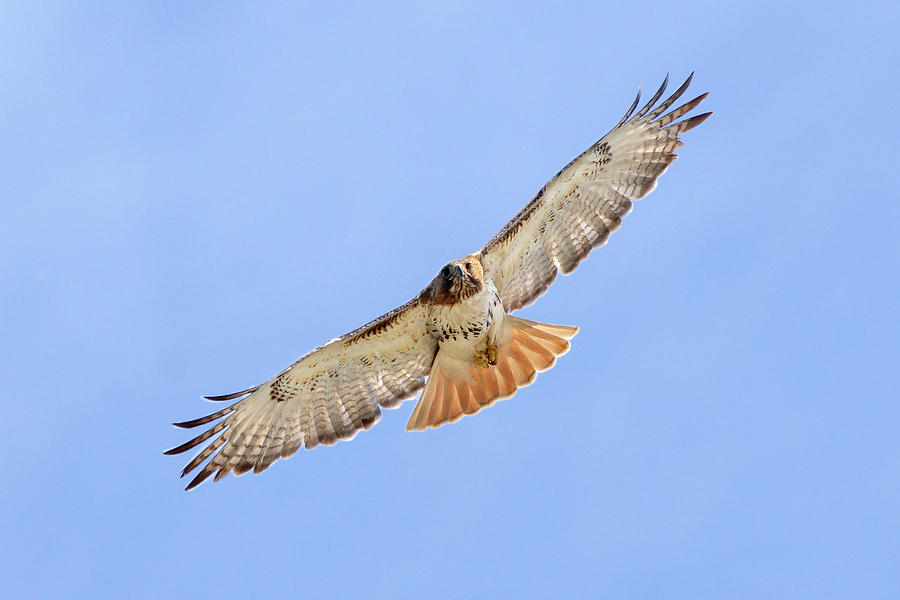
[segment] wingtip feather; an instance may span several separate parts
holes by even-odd
[[[684,120],[669,126],[669,129],[675,129],[679,135],[680,134],[688,131],[698,126],[713,114],[713,112],[707,112]]]
[[[237,403],[219,411],[199,418],[187,421],[173,423],[174,426],[184,429],[189,429],[212,422],[234,411],[239,403]]]
[[[207,479],[212,473],[212,471],[206,471],[204,470],[197,474],[188,484],[184,489],[185,491],[189,491],[196,487],[201,483]]]
[[[655,103],[657,102],[664,92],[668,84],[669,78],[669,74],[667,73],[661,85],[644,107],[634,116],[632,120],[636,120],[639,119],[649,112]]]
[[[246,395],[252,393],[257,390],[259,386],[258,386],[230,394],[215,396],[203,396],[204,399],[216,402],[230,400],[238,398]]]
[[[616,127],[620,126],[626,122],[631,116],[631,115],[640,102],[641,96],[641,88],[639,85],[636,97],[632,104],[618,123]]]
[[[694,73],[692,72],[676,91],[651,112],[647,116],[647,120],[652,121],[665,112],[673,103],[677,101],[686,90],[691,83]]]

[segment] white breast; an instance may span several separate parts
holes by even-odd
[[[430,326],[431,332],[439,341],[441,351],[449,353],[457,358],[471,360],[477,350],[483,350],[489,338],[494,343],[500,331],[505,312],[493,282],[486,281],[481,292],[459,303],[452,305],[435,305],[431,312]]]

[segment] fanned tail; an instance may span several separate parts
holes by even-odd
[[[460,368],[461,360],[439,350],[425,388],[407,424],[407,430],[420,430],[458,421],[462,416],[474,414],[497,401],[512,396],[518,388],[526,386],[533,382],[537,373],[551,369],[558,358],[570,349],[569,341],[578,331],[577,327],[546,324],[506,315],[504,319],[505,334],[502,338],[508,340],[500,346],[496,366],[484,367],[474,364]]]

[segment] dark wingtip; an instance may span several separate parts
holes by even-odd
[[[695,71],[691,71],[691,72],[685,81],[682,85],[683,87],[687,88],[691,81],[695,73]]]
[[[180,454],[194,447],[204,440],[196,441],[203,436],[202,435],[189,441],[174,448],[164,451],[163,455],[168,455],[168,456]]]
[[[199,418],[187,421],[173,423],[174,426],[184,429],[193,428],[216,420],[234,411],[240,403],[236,403],[216,412]]]
[[[691,74],[674,93],[648,114],[647,119],[648,121],[652,121],[664,113],[684,92],[688,88],[693,76],[693,71]]]
[[[205,399],[216,402],[221,401],[225,401],[235,399],[253,392],[260,386],[256,386],[242,391],[224,395],[214,396],[204,396]]]
[[[652,97],[638,113],[634,115],[633,120],[638,120],[648,113],[663,94],[668,84],[669,78],[669,73],[667,73],[661,85]]]
[[[179,428],[186,429],[192,428],[203,424],[210,421],[204,421],[205,417],[200,419],[192,420],[191,421],[177,422],[173,423],[172,425]]]
[[[203,470],[194,477],[185,488],[185,491],[189,491],[197,486],[201,483],[212,474],[212,471]]]
[[[713,112],[707,112],[690,118],[682,122],[683,124],[682,131],[688,131],[698,126],[708,118],[713,115]]]
[[[631,116],[631,115],[640,102],[641,96],[641,88],[639,85],[636,97],[632,104],[618,123],[615,127],[618,127],[625,123]]]

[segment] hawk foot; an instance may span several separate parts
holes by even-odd
[[[496,365],[498,360],[498,351],[497,347],[489,343],[484,350],[477,351],[474,355],[474,363],[485,368]]]
[[[497,365],[498,359],[498,349],[495,345],[488,343],[485,353],[486,353],[488,363],[493,366],[493,365]]]

